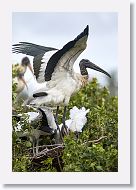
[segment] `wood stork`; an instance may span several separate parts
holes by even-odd
[[[17,96],[17,101],[20,97],[21,99],[21,93],[24,89],[26,85],[27,89],[28,89],[28,87],[24,77],[25,73],[27,69],[27,67],[29,68],[33,75],[33,70],[31,65],[30,63],[30,59],[29,61],[28,57],[24,57],[21,61],[21,64],[18,66],[17,71],[17,77],[16,77],[12,80],[14,81],[12,82],[17,84],[17,90],[16,88]]]
[[[24,115],[30,116],[29,117],[29,122],[32,128],[31,130],[27,130],[20,134],[19,132],[19,138],[23,138],[25,137],[29,138],[32,143],[33,153],[34,156],[38,154],[39,144],[40,135],[41,136],[50,136],[54,134],[55,133],[55,129],[57,129],[57,128],[53,115],[49,109],[44,110],[40,108],[38,108],[38,113],[36,112],[29,112]],[[19,115],[13,115],[14,118],[18,121],[18,125],[15,127],[16,131],[20,132],[22,128],[21,123],[21,121],[23,118],[22,114],[17,114]]]
[[[93,63],[86,59],[82,59],[79,64],[80,68],[81,74],[75,73],[73,67],[76,60],[82,52],[86,49],[88,36],[89,32],[89,27],[88,24],[82,33],[81,33],[73,40],[64,45],[62,49],[56,50],[50,49],[47,53],[46,47],[45,47],[41,46],[29,43],[24,42],[20,42],[20,44],[15,44],[13,48],[13,53],[23,53],[34,56],[33,65],[34,69],[34,73],[38,82],[43,82],[47,81],[46,88],[42,88],[32,95],[34,96],[26,102],[34,106],[40,106],[57,107],[56,118],[57,123],[57,118],[59,106],[64,106],[64,112],[62,120],[64,127],[65,125],[65,121],[66,107],[68,104],[71,96],[76,93],[79,89],[87,84],[88,80],[88,75],[87,68],[93,69],[103,73],[110,77],[110,75],[105,71]]]

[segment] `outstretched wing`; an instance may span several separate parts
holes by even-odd
[[[82,33],[77,36],[74,40],[67,43],[62,49],[58,50],[54,48],[41,46],[31,43],[25,42],[21,42],[18,44],[13,45],[13,53],[23,53],[27,55],[34,56],[33,64],[34,72],[35,75],[38,82],[50,81],[53,74],[53,80],[54,80],[59,77],[59,71],[63,72],[65,70],[72,72],[74,63],[78,57],[86,48],[89,29],[88,24],[87,26]]]
[[[46,47],[39,45],[37,45],[33,43],[25,42],[19,42],[19,44],[14,44],[12,49],[13,53],[22,53],[27,55],[34,56],[34,57],[38,55],[43,54],[49,51],[56,50],[58,49],[50,47]]]
[[[46,67],[46,64],[43,59],[43,58],[45,54],[46,53],[52,51],[51,56],[54,53],[53,50],[57,50],[56,48],[48,47],[46,47],[32,43],[26,42],[19,42],[18,44],[14,44],[12,50],[13,53],[18,53],[16,54],[20,53],[25,54],[31,56],[33,56],[34,57],[33,62],[34,75],[35,75],[38,82],[44,82],[44,75],[43,68],[45,72]],[[49,61],[47,60],[51,57],[49,57],[46,61]]]
[[[73,68],[73,65],[76,60],[81,53],[86,49],[87,44],[86,44],[88,36],[89,29],[88,24],[87,26],[82,33],[77,36],[74,40],[69,42],[61,49],[57,51],[57,52],[52,55],[47,64],[44,77],[45,77],[45,81],[50,81],[52,77],[53,76],[58,75],[59,78],[59,73],[60,71],[64,71],[64,69],[72,72]]]

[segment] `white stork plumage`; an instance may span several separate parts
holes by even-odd
[[[56,118],[57,123],[57,117],[59,106],[64,106],[64,114],[62,120],[64,127],[65,125],[65,121],[66,107],[68,104],[71,96],[76,93],[79,89],[87,84],[88,80],[88,73],[86,68],[90,68],[103,73],[110,77],[110,75],[105,71],[88,60],[86,59],[82,59],[79,64],[80,68],[81,74],[75,73],[73,67],[76,60],[82,52],[86,49],[89,30],[89,26],[87,26],[82,33],[78,35],[75,39],[67,43],[62,49],[58,50],[55,49],[45,50],[45,47],[41,46],[29,43],[24,42],[20,42],[20,44],[15,44],[13,48],[13,53],[23,53],[34,56],[33,65],[35,75],[38,82],[43,82],[47,81],[46,87],[41,89],[34,93],[32,98],[29,99],[27,103],[31,104],[33,106],[38,106],[57,107]]]

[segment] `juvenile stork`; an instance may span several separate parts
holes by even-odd
[[[105,71],[88,60],[86,59],[82,59],[79,64],[80,68],[81,74],[75,73],[73,67],[76,60],[82,52],[86,49],[89,30],[89,26],[87,26],[81,34],[80,34],[73,40],[64,45],[62,49],[58,50],[52,50],[48,52],[44,50],[41,51],[42,47],[34,44],[24,42],[20,42],[20,44],[15,44],[13,48],[13,53],[24,53],[28,55],[34,55],[33,65],[34,69],[34,73],[38,82],[43,82],[47,81],[46,87],[39,90],[33,94],[33,97],[29,99],[27,103],[33,106],[38,106],[57,107],[56,118],[57,123],[57,118],[59,106],[64,106],[64,112],[62,120],[64,127],[65,125],[66,106],[68,105],[71,96],[76,93],[79,89],[87,84],[88,80],[88,75],[87,68],[93,69],[103,73],[110,77],[110,75]],[[33,51],[36,52],[38,53],[33,53]]]
[[[28,88],[27,84],[24,77],[24,76],[26,72],[27,68],[28,67],[32,73],[33,75],[33,70],[31,64],[30,65],[30,60],[26,57],[25,57],[21,60],[21,64],[18,66],[17,73],[17,77],[16,77],[12,80],[14,81],[12,82],[17,84],[17,90],[16,88],[17,95],[17,99],[19,99],[21,95],[21,93],[24,89],[26,85],[27,89],[28,89]]]
[[[32,128],[30,129],[32,130],[26,130],[23,132],[20,131],[22,130],[21,120],[22,122],[23,118],[23,114],[13,115],[11,116],[16,119],[18,122],[16,128],[15,126],[15,130],[16,132],[21,132],[22,133],[21,134],[19,133],[19,138],[29,138],[32,143],[33,151],[33,155],[37,155],[38,153],[39,145],[39,141],[41,136],[50,136],[54,134],[57,127],[55,122],[54,117],[52,113],[49,109],[44,110],[40,108],[38,108],[38,112],[29,112],[24,114],[27,116],[29,116],[29,120],[28,120]]]

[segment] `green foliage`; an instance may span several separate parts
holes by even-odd
[[[67,118],[69,115],[69,111],[73,106],[77,106],[78,108],[85,107],[86,109],[90,109],[90,111],[87,115],[87,122],[83,129],[83,132],[79,134],[78,139],[73,132],[64,138],[64,146],[63,155],[60,157],[62,166],[61,171],[68,172],[118,172],[118,101],[117,97],[109,95],[111,94],[106,87],[101,87],[95,77],[87,86],[80,90],[77,94],[72,97],[68,107]],[[29,149],[33,146],[28,138],[26,142],[19,139],[19,132],[15,131],[15,128],[17,124],[17,120],[14,118],[12,122],[13,124],[13,152],[12,160],[13,158],[12,167],[14,172],[29,172],[33,171],[38,172],[55,172],[57,171],[56,167],[54,163],[54,159],[50,157],[45,158],[37,163],[32,163],[32,155]],[[16,102],[16,84],[13,84],[13,106],[17,113],[24,113],[31,110],[22,106],[22,102]],[[31,130],[31,127],[25,114],[24,114],[21,122],[22,126],[22,132]],[[42,139],[42,143],[53,144],[53,141],[47,138],[46,140]],[[59,118],[61,124],[61,119],[62,111],[60,111]],[[15,76],[17,71],[13,69],[13,75]]]
[[[13,131],[12,132],[12,167],[13,171],[24,172],[28,171],[29,166],[31,162],[30,159],[30,155],[28,153],[27,149],[31,147],[31,142],[29,141],[21,141],[21,139],[19,139],[20,134],[26,130],[30,130],[31,128],[30,124],[28,123],[28,119],[25,115],[23,122],[22,120],[20,123],[22,126],[22,130],[19,132],[15,130],[17,126],[17,121],[14,117],[12,120]],[[18,105],[13,105],[16,106]],[[18,109],[19,111],[19,106]],[[14,108],[16,108],[15,106]],[[22,112],[22,109],[21,110]]]
[[[118,106],[117,97],[110,96],[108,89],[104,87],[100,87],[96,79],[94,78],[91,83],[90,83],[71,99],[70,103],[69,108],[72,108],[75,104],[79,108],[83,106],[90,109],[87,119],[87,123],[83,130],[78,139],[75,139],[75,136],[69,136],[65,137],[65,147],[63,156],[64,164],[64,171],[72,171],[91,172],[118,171]],[[102,140],[97,142],[94,141],[100,139]],[[100,137],[104,137],[103,139]]]
[[[56,172],[56,170],[53,166],[53,159],[52,158],[48,158],[40,163],[44,164],[43,165],[40,170],[42,172]]]

